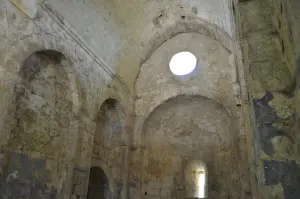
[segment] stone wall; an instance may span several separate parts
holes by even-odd
[[[135,122],[132,170],[129,184],[131,197],[140,198],[181,198],[184,191],[184,185],[182,184],[184,165],[188,159],[194,157],[206,160],[211,170],[209,193],[211,198],[251,198],[251,193],[249,185],[248,170],[245,144],[245,135],[243,129],[243,120],[240,101],[240,90],[232,54],[218,42],[206,36],[195,33],[183,33],[169,40],[157,49],[142,66],[136,84],[136,90],[138,97],[135,108],[136,114]],[[168,68],[168,62],[174,54],[181,51],[191,51],[198,59],[197,67],[191,74],[184,76],[174,76]],[[226,166],[216,167],[216,162],[223,162]],[[223,109],[211,108],[213,103],[217,105]],[[225,123],[217,123],[226,117]],[[227,179],[227,183],[222,183],[222,178]],[[212,103],[206,103],[207,98]],[[226,176],[230,172],[230,178]],[[230,184],[228,188],[226,184]]]
[[[96,125],[93,148],[92,164],[93,168],[97,166],[102,168],[108,177],[110,190],[110,194],[112,198],[120,198],[125,194],[123,185],[127,171],[125,166],[126,164],[126,150],[129,145],[128,141],[128,137],[125,130],[125,118],[124,111],[120,104],[116,100],[108,99],[103,104],[98,114],[96,121]]]
[[[98,56],[102,63],[110,70],[117,73],[125,83],[131,91],[133,91],[135,79],[139,71],[141,65],[154,50],[167,40],[180,33],[185,32],[200,32],[204,34],[210,33],[214,34],[217,39],[223,42],[225,36],[232,36],[234,32],[232,25],[230,8],[230,1],[208,0],[196,1],[198,0],[183,0],[179,1],[165,0],[157,1],[141,0],[125,1],[113,0],[109,1],[105,0],[75,0],[71,2],[58,0],[48,0],[46,5],[51,10],[59,13],[60,19],[70,25],[78,37],[82,38],[83,43],[94,51],[94,54]]]
[[[123,108],[124,126],[122,132],[126,135],[132,133],[124,128],[132,124],[127,124],[131,117],[133,99],[131,95],[112,73],[107,72],[97,59],[82,45],[70,30],[54,15],[38,5],[38,17],[31,19],[25,15],[9,1],[0,1],[0,125],[0,174],[1,178],[0,187],[1,197],[6,198],[16,197],[37,198],[65,198],[74,197],[85,198],[87,191],[89,171],[92,163],[92,149],[96,125],[96,117],[104,101],[108,98],[115,98]],[[125,168],[128,163],[128,139],[122,149]],[[126,186],[125,179],[119,186]]]
[[[231,118],[224,108],[211,100],[198,96],[179,96],[165,102],[157,107],[155,109],[147,119],[144,126],[144,131],[142,157],[142,175],[142,193],[146,196],[154,198],[162,197],[167,198],[184,198],[185,190],[184,170],[186,165],[189,160],[201,160],[206,163],[209,171],[208,178],[208,194],[210,198],[240,198],[239,193],[232,194],[240,189],[232,181],[234,175],[236,175],[236,166],[234,162],[234,157],[233,136],[231,127],[232,123]]]
[[[245,68],[245,75],[247,79],[250,108],[245,111],[245,115],[252,115],[252,129],[248,129],[249,134],[254,133],[249,140],[253,144],[251,149],[252,157],[251,161],[253,176],[252,180],[253,184],[252,191],[256,198],[279,198],[290,199],[299,198],[299,192],[298,188],[300,184],[299,175],[299,140],[298,109],[297,72],[296,57],[299,50],[299,3],[293,0],[271,1],[250,0],[248,1],[235,1],[237,29],[243,52],[243,64]]]

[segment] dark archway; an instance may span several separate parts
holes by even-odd
[[[110,192],[109,189],[109,183],[106,175],[102,169],[98,167],[92,167],[90,170],[89,184],[88,189],[87,199],[109,199]]]

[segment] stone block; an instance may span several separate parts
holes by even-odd
[[[74,192],[75,196],[76,195],[82,196],[85,195],[87,191],[85,187],[81,185],[75,185]]]

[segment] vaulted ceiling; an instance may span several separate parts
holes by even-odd
[[[130,90],[133,90],[136,77],[143,62],[164,42],[178,34],[186,32],[196,32],[211,37],[219,42],[226,48],[230,50],[231,46],[230,42],[234,33],[233,29],[231,13],[231,0],[132,0],[128,1],[122,0],[97,0],[71,1],[51,0],[50,4],[71,26],[87,44],[93,48],[107,66],[126,83]]]

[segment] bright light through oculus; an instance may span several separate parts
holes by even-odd
[[[181,75],[186,75],[192,72],[196,67],[197,62],[197,58],[192,53],[188,52],[182,52],[175,54],[171,59],[169,65],[171,71],[174,75],[183,76]]]

